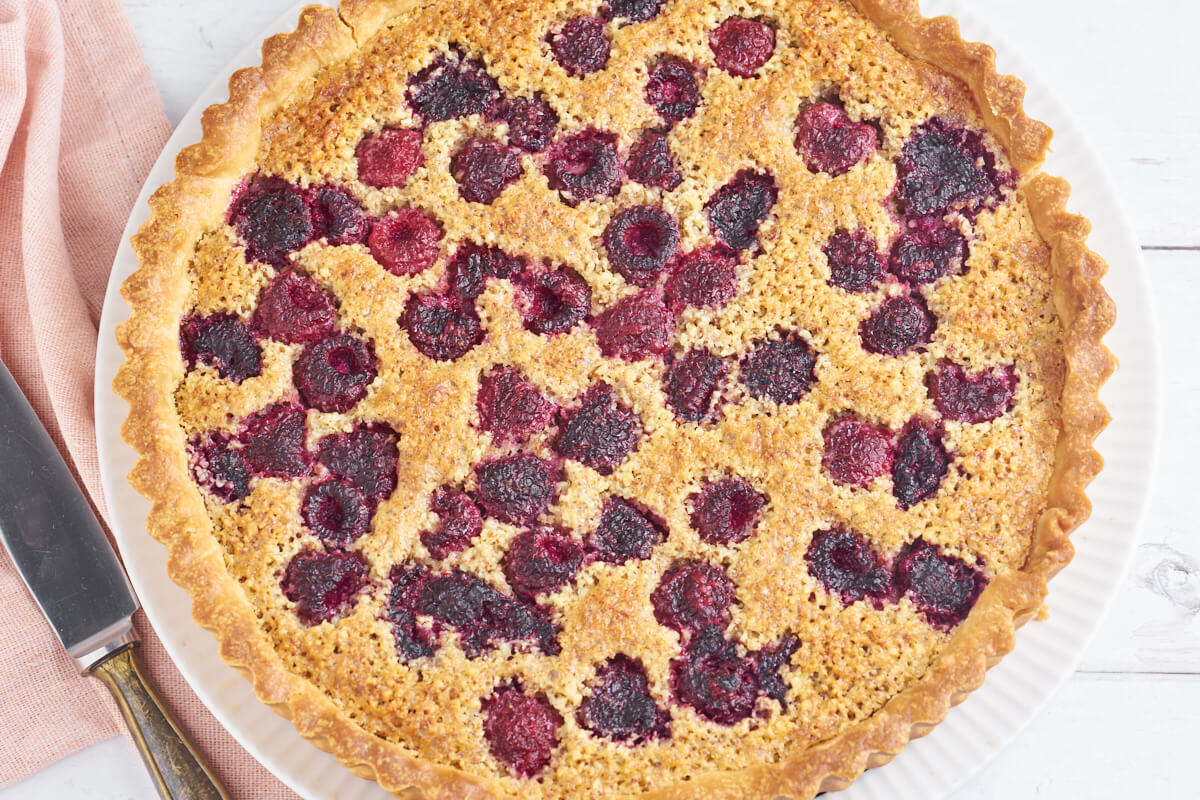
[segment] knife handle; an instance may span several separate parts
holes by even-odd
[[[113,694],[162,800],[230,800],[227,795],[181,732],[143,676],[137,655],[136,642],[125,646],[91,667],[90,672],[105,684]]]

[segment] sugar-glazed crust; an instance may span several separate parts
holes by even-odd
[[[132,240],[141,266],[121,289],[133,312],[117,333],[126,358],[113,389],[131,405],[122,436],[140,455],[130,483],[153,502],[147,530],[168,548],[170,576],[192,596],[194,619],[218,638],[222,658],[251,680],[261,700],[294,722],[299,732],[356,773],[401,796],[435,798],[490,797],[505,793],[493,780],[427,761],[363,728],[312,683],[292,672],[262,632],[254,607],[228,571],[202,498],[190,476],[185,434],[180,428],[174,392],[186,373],[179,351],[178,318],[190,288],[187,270],[198,237],[214,219],[221,219],[233,189],[253,167],[266,120],[328,65],[344,61],[393,17],[413,7],[412,0],[345,0],[338,12],[317,5],[304,9],[297,30],[265,41],[262,66],[238,71],[230,80],[230,101],[205,110],[202,141],[183,150],[176,159],[176,178],[153,194],[150,219]],[[1046,581],[1069,563],[1073,550],[1067,535],[1088,516],[1091,507],[1083,491],[1103,464],[1091,443],[1109,420],[1097,392],[1116,364],[1100,341],[1114,320],[1114,305],[1100,284],[1107,265],[1085,245],[1090,223],[1066,211],[1068,183],[1038,172],[1050,140],[1050,130],[1023,113],[1024,84],[996,72],[994,52],[986,45],[963,42],[952,18],[923,19],[915,0],[851,0],[909,56],[927,62],[967,84],[986,125],[1022,176],[1019,187],[1040,236],[1051,248],[1054,304],[1063,328],[1062,420],[1046,507],[1038,519],[1024,568],[997,575],[922,677],[867,718],[794,757],[734,771],[696,773],[690,782],[655,788],[649,797],[802,798],[847,787],[866,769],[884,765],[913,738],[924,735],[984,680],[985,671],[1013,647],[1014,630],[1037,613],[1046,594]]]

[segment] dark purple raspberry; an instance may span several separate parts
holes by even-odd
[[[608,10],[611,17],[625,19],[631,22],[642,22],[650,20],[658,14],[666,0],[609,0]]]
[[[466,243],[459,246],[447,266],[447,281],[449,294],[464,307],[469,306],[485,290],[487,278],[516,279],[524,272],[526,265],[525,258],[510,256],[498,248],[471,243]]]
[[[934,627],[946,630],[954,628],[966,618],[988,582],[984,574],[958,557],[944,553],[936,546],[918,538],[901,550],[895,561],[895,580],[897,592],[910,597],[916,607]]]
[[[430,581],[430,575],[424,566],[397,564],[391,571],[389,576],[392,586],[386,608],[386,616],[391,625],[398,656],[406,662],[434,655],[437,643],[435,632],[417,621],[417,614],[420,608],[422,595]]]
[[[741,381],[753,397],[764,400],[771,400],[780,404],[789,404],[798,402],[805,396],[816,379],[815,370],[817,357],[806,340],[798,332],[786,332],[778,339],[760,339],[753,343],[750,350],[740,361]]]
[[[356,148],[359,180],[369,186],[380,188],[403,187],[414,172],[424,164],[424,156],[422,150],[422,134],[420,130],[385,128],[377,134],[363,138]]]
[[[484,335],[482,324],[473,305],[463,306],[450,296],[432,295],[413,295],[409,299],[398,323],[407,333],[410,341],[417,350],[428,358],[441,361],[452,361],[460,358],[483,341]]]
[[[332,186],[322,186],[310,191],[310,207],[312,212],[316,238],[323,238],[331,246],[341,246],[361,243],[366,239],[370,226],[370,221],[359,202],[348,192],[344,189]]]
[[[768,499],[743,478],[734,476],[719,479],[707,484],[689,497],[691,525],[703,541],[712,544],[731,545],[742,541],[749,537],[757,526],[760,514]]]
[[[700,99],[699,87],[692,66],[677,58],[667,57],[650,69],[647,83],[644,93],[645,100],[669,123],[674,123],[694,115]]]
[[[361,490],[350,484],[335,480],[328,480],[310,486],[305,493],[301,507],[301,515],[306,527],[330,548],[346,548],[370,530],[372,508],[368,499]]]
[[[863,348],[869,352],[889,356],[900,356],[930,341],[932,334],[936,327],[936,320],[921,297],[911,294],[887,297],[860,326],[860,335]]]
[[[243,444],[242,453],[246,462],[255,475],[287,479],[306,476],[312,473],[312,457],[306,447],[306,413],[300,406],[285,402],[280,402],[258,411],[245,420],[239,438]]]
[[[886,564],[861,535],[849,530],[835,528],[815,533],[806,553],[805,558],[810,573],[831,594],[837,595],[846,606],[865,598],[870,599],[876,608],[882,608],[884,602],[893,599],[892,576]]]
[[[375,222],[368,237],[368,245],[372,255],[386,270],[398,276],[412,276],[422,272],[436,261],[443,232],[441,224],[421,209],[406,207],[397,209]]]
[[[863,122],[854,123],[840,106],[827,102],[818,102],[805,109],[798,117],[795,147],[805,160],[806,165],[811,172],[825,172],[832,176],[842,175],[856,165],[870,158],[878,147],[878,133],[872,125]]]
[[[580,16],[570,20],[557,32],[550,37],[551,48],[556,61],[572,76],[581,77],[604,68],[609,58],[611,46],[605,31],[606,23],[601,17]]]
[[[231,437],[224,433],[212,433],[205,440],[195,436],[189,443],[189,452],[191,459],[191,471],[196,483],[205,488],[208,493],[226,503],[244,500],[250,493],[251,470],[241,450],[233,447]]]
[[[317,445],[317,460],[336,478],[347,481],[362,490],[371,502],[378,503],[390,497],[397,484],[398,434],[388,426],[381,423],[356,426],[348,433],[331,434],[322,438]]]
[[[941,432],[929,424],[915,419],[908,424],[897,442],[895,460],[892,470],[893,490],[900,508],[906,509],[935,495],[948,470],[951,459],[942,440]]]
[[[829,283],[846,291],[859,293],[873,291],[886,275],[884,264],[877,250],[876,240],[867,232],[863,230],[852,232],[839,228],[830,238],[823,248],[831,273]]]
[[[430,65],[410,78],[407,93],[408,102],[422,118],[425,124],[486,113],[498,103],[501,95],[497,82],[487,72],[482,62],[477,59],[468,58],[458,49],[448,55],[438,55]]]
[[[943,359],[936,370],[927,377],[928,391],[938,411],[946,418],[954,421],[978,424],[996,419],[1011,408],[1018,381],[1014,368],[1010,365],[1003,365],[969,374],[959,365]]]
[[[670,718],[667,712],[657,706],[650,691],[647,673],[641,662],[619,653],[598,669],[587,694],[580,704],[576,719],[580,726],[596,735],[633,745],[652,739],[667,738],[670,734]]]
[[[439,560],[464,549],[482,532],[482,521],[480,511],[471,498],[463,491],[447,486],[442,486],[435,490],[430,499],[429,509],[438,515],[438,524],[436,530],[425,530],[420,533],[420,539],[432,557]]]
[[[504,573],[517,598],[531,602],[539,595],[553,592],[570,582],[582,567],[584,553],[582,545],[565,530],[551,526],[540,525],[524,530],[512,540],[502,562]]]
[[[528,778],[539,774],[548,764],[557,742],[558,730],[564,720],[543,695],[529,696],[519,685],[511,684],[497,689],[493,695],[483,701],[484,732],[491,754],[511,769],[518,776]]]
[[[589,128],[559,140],[550,148],[545,165],[543,169],[551,189],[564,193],[566,202],[575,203],[591,199],[598,196],[613,196],[619,191],[621,180],[615,134]]]
[[[642,205],[623,210],[613,217],[603,233],[603,242],[611,268],[632,284],[643,287],[651,285],[679,250],[680,227],[673,216],[658,206]]]
[[[288,344],[305,344],[333,333],[338,320],[336,303],[332,295],[312,278],[286,269],[269,282],[261,292],[253,318],[254,327],[269,337]]]
[[[526,329],[539,335],[553,335],[566,332],[581,322],[590,314],[592,293],[589,285],[573,268],[563,267],[557,270],[529,274],[518,283],[522,305],[521,311]]]
[[[597,559],[606,563],[621,564],[631,559],[644,560],[649,558],[654,547],[666,539],[667,533],[666,527],[658,518],[623,497],[612,497],[605,501],[597,528],[587,539],[587,547],[595,554]]]
[[[893,242],[889,258],[888,268],[897,278],[914,286],[932,282],[943,276],[961,274],[968,254],[967,240],[956,227],[946,224],[938,217],[921,217],[907,220],[901,233]]]
[[[296,605],[296,614],[304,625],[311,626],[330,621],[347,613],[354,599],[367,585],[367,566],[360,554],[334,551],[303,550],[292,557],[285,570],[281,585],[284,596]]]
[[[646,289],[634,295],[625,297],[593,318],[592,322],[601,352],[607,357],[615,357],[630,361],[659,357],[669,349],[674,329],[675,319],[665,305],[659,292],[652,289]]]
[[[669,192],[678,187],[682,181],[682,176],[670,149],[667,134],[656,131],[646,131],[631,147],[626,158],[625,169],[630,179],[645,186],[657,187]]]
[[[553,108],[541,95],[532,98],[520,97],[504,100],[497,111],[496,118],[508,124],[507,138],[510,145],[531,153],[541,152],[549,146],[560,118]]]
[[[702,716],[718,724],[733,725],[748,717],[753,713],[762,690],[758,676],[758,666],[753,659],[739,655],[737,645],[723,637],[719,628],[713,626],[707,628],[691,642],[680,657],[671,662],[671,680],[673,692],[678,701],[693,708]]]
[[[710,627],[723,630],[731,620],[730,608],[734,599],[735,587],[722,566],[700,562],[686,561],[675,563],[665,572],[651,596],[655,619],[662,625],[688,636],[693,636]]]
[[[664,388],[668,404],[678,419],[685,422],[702,423],[712,421],[717,415],[717,400],[729,370],[728,366],[724,360],[704,350],[694,350],[669,363],[664,379]]]
[[[666,294],[669,307],[677,313],[688,307],[720,307],[732,300],[737,293],[737,260],[733,253],[721,246],[692,250],[677,259],[666,284]]]
[[[603,475],[611,474],[636,449],[643,434],[641,419],[633,410],[618,403],[613,388],[606,383],[595,383],[586,391],[577,407],[560,411],[559,433],[553,444],[554,449],[560,456],[574,460],[591,468]]]
[[[735,76],[746,78],[752,77],[773,55],[775,48],[775,31],[770,27],[758,21],[741,17],[729,17],[710,33],[709,41],[717,66]]]
[[[785,634],[779,641],[753,654],[756,665],[756,675],[761,694],[777,701],[781,707],[786,707],[788,685],[781,674],[783,667],[790,666],[791,657],[800,646],[800,640],[792,634]]]
[[[950,210],[960,210],[969,215],[998,202],[1004,188],[1012,184],[1012,175],[998,171],[994,154],[986,147],[981,132],[955,126],[942,118],[935,118],[916,129],[904,146],[897,162],[897,196],[906,214],[917,216],[941,216]]]
[[[778,197],[778,189],[774,179],[771,175],[746,169],[738,172],[732,180],[717,190],[704,206],[710,227],[716,236],[735,251],[758,247],[757,231],[762,222],[766,220]]]
[[[240,194],[230,210],[229,221],[245,244],[246,254],[250,259],[282,267],[288,263],[288,254],[300,249],[314,238],[314,226],[310,207],[299,190],[279,177],[255,177]]]
[[[481,428],[492,433],[496,442],[520,443],[549,424],[556,410],[555,404],[542,395],[521,371],[513,367],[503,366],[494,369],[481,379],[476,401]]]
[[[261,348],[250,327],[233,314],[222,312],[199,318],[186,318],[181,326],[180,337],[183,354],[189,369],[195,368],[198,364],[213,367],[220,377],[238,383],[261,374],[262,362]]]
[[[559,475],[554,465],[531,454],[517,453],[481,463],[475,467],[476,498],[487,515],[512,524],[529,524],[535,522],[557,499]]]
[[[492,204],[505,188],[517,180],[522,174],[519,150],[494,140],[473,136],[451,157],[450,170],[458,184],[460,196],[469,202]]]
[[[890,471],[893,463],[892,432],[884,428],[879,428],[850,417],[844,417],[833,422],[826,427],[823,434],[824,448],[822,464],[836,483],[857,487],[865,487],[878,477]]]
[[[295,361],[293,373],[296,386],[304,406],[326,412],[346,412],[366,395],[368,386],[376,379],[378,364],[372,342],[349,334],[336,334],[305,346]]]

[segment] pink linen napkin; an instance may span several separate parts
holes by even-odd
[[[92,392],[98,325],[108,275],[124,224],[144,179],[170,131],[157,90],[118,0],[0,0],[0,356],[14,375],[102,515],[106,515],[95,444]],[[4,610],[0,651],[0,786],[19,780],[57,759],[118,733],[122,727],[117,709],[98,680],[80,677],[36,608],[6,555],[0,555],[0,609]],[[141,614],[136,619],[152,681],[234,798],[293,798],[297,797],[250,757],[210,715],[180,676]]]

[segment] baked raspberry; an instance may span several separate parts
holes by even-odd
[[[932,333],[936,327],[936,320],[927,307],[923,298],[912,294],[905,294],[886,298],[860,326],[860,335],[863,348],[869,352],[890,356],[900,356],[930,341]]]
[[[734,599],[735,587],[722,566],[694,561],[684,561],[673,564],[663,575],[651,596],[655,618],[660,624],[686,636],[693,636],[710,627],[723,630],[731,620],[730,608]]]
[[[549,424],[556,410],[555,404],[542,395],[521,371],[513,367],[503,366],[494,369],[481,379],[476,402],[481,428],[492,433],[495,442],[520,443]]]
[[[943,276],[961,274],[968,252],[967,241],[957,228],[936,217],[921,217],[906,220],[902,232],[893,242],[889,258],[888,268],[897,278],[914,286],[932,282]]]
[[[252,320],[255,328],[269,337],[288,344],[305,344],[333,333],[338,320],[335,300],[327,290],[310,277],[290,270],[285,270],[272,279],[262,290]]]
[[[861,535],[847,529],[836,528],[816,532],[804,556],[810,573],[831,594],[837,595],[846,606],[865,598],[870,599],[876,608],[881,608],[884,602],[893,598],[891,574],[883,560]]]
[[[725,361],[705,350],[700,349],[691,351],[669,363],[664,378],[664,388],[669,406],[680,421],[698,423],[711,422],[717,415],[716,403],[729,369]]]
[[[559,433],[553,444],[554,449],[560,456],[574,460],[597,471],[602,475],[609,475],[636,449],[643,434],[641,419],[632,409],[618,403],[613,388],[606,383],[595,383],[586,391],[577,407],[560,411]]]
[[[314,238],[324,239],[329,246],[340,246],[362,243],[367,237],[370,227],[370,221],[359,202],[348,192],[344,189],[332,186],[321,186],[309,191],[309,200],[314,226]]]
[[[666,0],[609,0],[608,5],[609,15],[614,18],[622,18],[634,22],[642,22],[650,20],[658,14]]]
[[[857,487],[866,487],[878,477],[890,471],[893,463],[892,434],[890,430],[873,426],[851,417],[844,417],[829,424],[823,432],[824,448],[822,463],[835,483]]]
[[[526,265],[524,258],[510,256],[498,248],[471,243],[466,243],[459,246],[447,266],[447,281],[449,294],[464,307],[469,306],[485,290],[487,278],[515,279],[523,273]]]
[[[904,146],[897,162],[898,181],[896,193],[905,213],[917,216],[941,216],[950,210],[959,210],[970,216],[987,207],[994,206],[1001,198],[1004,189],[1013,183],[1013,175],[997,170],[995,155],[987,147],[980,132],[956,126],[942,118],[934,118],[916,129]]]
[[[397,323],[407,332],[410,341],[417,350],[428,358],[441,361],[452,361],[460,358],[483,341],[484,335],[482,324],[473,305],[462,305],[450,296],[438,295],[412,295]]]
[[[842,175],[856,165],[870,158],[878,147],[878,134],[875,128],[867,123],[852,121],[842,107],[828,102],[817,102],[802,111],[797,120],[797,133],[794,144],[811,172],[825,172],[832,176]]]
[[[565,530],[554,526],[538,525],[524,530],[512,540],[502,562],[505,576],[515,595],[522,600],[531,601],[543,593],[551,593],[570,582],[582,567],[584,554],[582,545]]]
[[[929,423],[919,420],[913,420],[906,426],[897,443],[895,461],[892,469],[893,491],[900,508],[906,509],[935,495],[949,468],[950,458],[942,439],[941,431]]]
[[[425,566],[398,564],[391,570],[389,578],[392,586],[386,607],[386,616],[391,625],[398,656],[406,662],[434,655],[437,643],[435,633],[417,620],[422,593],[426,589],[431,577]]]
[[[344,548],[352,544],[370,529],[372,509],[368,499],[362,491],[351,484],[335,480],[328,480],[309,486],[301,503],[301,516],[306,527],[330,548]]]
[[[229,221],[245,245],[246,254],[250,259],[282,267],[288,263],[288,254],[300,249],[313,239],[314,229],[310,207],[299,190],[281,178],[257,176],[240,194],[230,210]]]
[[[588,692],[579,705],[577,720],[580,726],[596,735],[634,745],[653,739],[664,738],[670,736],[670,717],[666,711],[658,707],[650,691],[647,673],[642,663],[623,654],[618,654],[599,668]]]
[[[959,365],[947,360],[941,360],[937,369],[927,376],[927,388],[936,408],[946,418],[954,421],[978,424],[996,419],[1011,408],[1018,381],[1014,368],[1010,365],[1003,365],[969,374]]]
[[[414,172],[424,164],[424,156],[422,150],[422,131],[413,129],[385,128],[377,134],[363,138],[356,147],[359,180],[369,186],[380,188],[403,187]]]
[[[482,532],[482,521],[480,511],[471,498],[464,492],[449,486],[442,486],[434,491],[430,500],[430,510],[439,515],[436,530],[425,530],[420,533],[420,539],[432,557],[439,560],[464,549]]]
[[[367,585],[367,566],[360,554],[335,551],[302,550],[292,557],[285,570],[281,585],[284,596],[296,605],[295,612],[303,625],[312,626],[334,620],[348,612],[353,601]]]
[[[703,207],[714,235],[735,251],[758,247],[757,233],[760,225],[768,216],[778,198],[778,189],[774,179],[771,175],[746,169],[738,172],[732,180],[717,190]]]
[[[790,666],[791,657],[800,646],[800,640],[792,634],[785,634],[781,639],[752,655],[756,665],[756,676],[761,694],[777,701],[781,707],[786,707],[788,685],[781,674],[783,667]]]
[[[286,402],[280,402],[265,408],[253,414],[244,421],[239,437],[243,445],[241,451],[247,464],[255,475],[287,479],[306,476],[312,473],[312,455],[307,451],[306,413],[300,406]]]
[[[605,31],[606,23],[601,17],[580,16],[570,20],[556,33],[550,37],[551,49],[556,60],[571,76],[580,77],[603,69],[607,63],[610,53],[611,46]]]
[[[608,563],[621,564],[632,559],[644,560],[649,558],[654,547],[666,539],[667,533],[665,524],[654,515],[622,497],[611,497],[605,501],[597,528],[588,538],[586,544],[598,560]]]
[[[566,332],[584,320],[591,310],[591,287],[573,268],[563,267],[556,270],[529,274],[518,283],[522,305],[522,314],[525,328],[535,334],[552,335]]]
[[[550,188],[563,193],[565,201],[573,204],[600,196],[611,196],[617,194],[621,181],[615,134],[588,128],[557,141],[550,149],[543,169]]]
[[[505,188],[517,180],[522,174],[519,150],[494,140],[473,136],[451,157],[450,170],[458,184],[460,195],[469,202],[492,204]]]
[[[616,213],[607,226],[602,236],[610,267],[634,285],[645,287],[652,284],[679,249],[680,231],[678,223],[672,215],[658,206],[640,205]]]
[[[376,379],[378,364],[372,342],[349,334],[336,334],[304,346],[294,365],[293,374],[296,387],[304,406],[326,412],[346,412],[365,396],[368,386]]]
[[[671,682],[674,695],[678,701],[693,708],[702,716],[714,722],[733,726],[753,713],[761,692],[756,662],[739,654],[737,645],[724,638],[718,627],[710,626],[703,631],[689,645],[680,657],[671,662]]]
[[[623,298],[593,318],[592,322],[601,352],[606,356],[633,361],[661,356],[670,346],[675,324],[674,317],[666,307],[659,292],[653,289],[646,289],[636,294]]]
[[[372,255],[386,270],[398,276],[412,276],[420,273],[432,265],[437,257],[443,232],[441,224],[421,209],[406,207],[394,210],[374,223],[367,240]]]
[[[885,276],[884,264],[877,250],[876,240],[867,232],[863,230],[852,232],[838,228],[823,247],[831,273],[829,283],[846,291],[859,293],[873,291]]]
[[[510,684],[497,689],[493,695],[483,701],[484,731],[491,753],[519,776],[528,778],[540,773],[548,764],[557,741],[558,730],[562,723],[562,717],[550,704],[543,694],[531,697],[517,684]]]
[[[559,121],[559,116],[552,106],[539,94],[532,98],[518,97],[502,101],[496,113],[496,118],[507,123],[508,127],[507,139],[509,144],[527,152],[534,153],[544,151],[550,144]]]
[[[231,446],[233,442],[232,437],[224,433],[212,433],[205,438],[193,437],[189,442],[191,472],[196,482],[204,488],[213,496],[226,503],[243,500],[250,492],[251,470],[241,450]]]
[[[480,463],[475,469],[476,497],[483,510],[487,515],[512,524],[530,524],[537,520],[557,498],[559,475],[554,465],[531,454],[518,453]]]
[[[773,55],[775,48],[775,31],[770,27],[758,21],[741,17],[730,17],[723,21],[709,36],[709,43],[714,55],[716,65],[730,74],[745,78],[753,77],[756,73]]]
[[[335,478],[346,481],[360,489],[372,503],[378,503],[390,497],[397,484],[398,442],[400,437],[393,429],[381,422],[357,426],[348,433],[338,433],[325,436],[317,443],[317,459]]]
[[[668,305],[676,314],[688,307],[721,307],[735,297],[737,290],[737,260],[733,253],[721,246],[692,250],[677,259],[665,286]]]
[[[898,592],[909,597],[932,626],[945,630],[952,629],[966,618],[988,582],[982,573],[958,557],[944,553],[936,546],[918,538],[901,550],[895,561],[895,581]]]
[[[466,57],[462,51],[456,48],[451,53],[437,56],[430,65],[410,78],[407,90],[407,100],[426,124],[485,113],[499,101],[501,95],[498,83],[488,74],[481,60]]]
[[[626,172],[631,180],[646,186],[660,188],[669,192],[678,187],[682,181],[682,176],[671,152],[666,134],[658,131],[646,131],[632,146],[628,153],[625,165]]]
[[[750,350],[740,361],[741,380],[751,395],[758,399],[771,400],[780,404],[798,403],[807,393],[815,379],[816,355],[802,335],[797,332],[783,332],[779,339],[760,339],[753,343]]]
[[[180,336],[182,352],[189,369],[194,369],[198,364],[213,367],[220,377],[239,384],[248,378],[261,375],[262,359],[261,348],[250,328],[235,315],[221,312],[204,317],[185,318],[181,326]]]
[[[752,534],[759,521],[760,514],[768,499],[743,478],[734,476],[719,479],[708,483],[689,497],[691,525],[703,541],[712,544],[730,545],[744,540]]]
[[[699,103],[700,93],[693,66],[677,58],[666,57],[650,69],[644,93],[645,102],[654,107],[668,125],[693,116]]]

